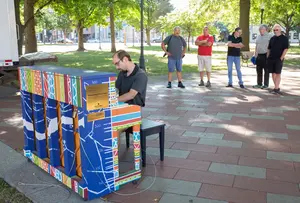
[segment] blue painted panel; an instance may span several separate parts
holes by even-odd
[[[51,99],[47,98],[49,99],[46,99],[46,107],[47,127],[47,131],[49,148],[50,156],[50,162],[52,166],[56,167],[61,165],[60,160],[60,154],[59,139],[58,122],[57,113],[56,100]]]
[[[36,147],[38,156],[42,159],[46,158],[47,157],[46,138],[45,131],[45,127],[44,110],[43,97],[35,94],[32,94],[33,110],[35,131]]]
[[[73,122],[73,106],[66,103],[60,102],[61,115],[62,131],[64,156],[65,174],[71,177],[76,175],[76,165],[75,150],[75,146]]]
[[[31,97],[31,93],[25,91],[21,91],[22,97],[22,104],[24,131],[25,149],[28,150],[35,151],[35,143],[34,132],[33,115],[32,102]]]

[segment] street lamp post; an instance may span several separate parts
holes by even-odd
[[[144,27],[143,23],[144,15],[143,17],[144,7],[144,0],[141,0],[141,6],[140,4],[141,10],[141,49],[139,62],[140,66],[141,69],[145,70],[145,66],[144,51],[144,47],[143,43],[144,39]]]
[[[101,26],[99,24],[99,50],[102,50],[101,45]]]
[[[261,25],[263,22],[263,15],[265,7],[264,9],[264,3],[261,3]]]

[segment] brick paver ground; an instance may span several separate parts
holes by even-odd
[[[256,76],[255,70],[250,68],[243,68],[244,78],[246,89],[234,88],[225,88],[227,81],[226,72],[213,73],[212,88],[198,87],[198,75],[186,75],[184,84],[188,87],[183,90],[175,87],[170,90],[165,88],[165,77],[156,77],[150,78],[146,106],[143,110],[143,117],[166,123],[165,162],[160,162],[158,156],[158,135],[148,136],[147,147],[147,165],[143,172],[143,177],[137,185],[127,184],[116,194],[112,194],[106,197],[109,201],[126,203],[133,202],[150,203],[154,202],[167,203],[223,203],[227,202],[236,203],[293,203],[300,202],[300,193],[299,189],[300,177],[300,107],[300,74],[294,70],[284,70],[282,88],[283,96],[272,95],[266,90],[256,90],[250,87],[255,84]],[[23,145],[22,121],[19,96],[7,96],[7,92],[0,96],[0,140],[17,150],[21,150]],[[125,171],[133,166],[130,162],[132,149],[123,154],[121,169]],[[145,191],[140,194],[130,195],[141,191]],[[172,85],[176,86],[176,82]]]

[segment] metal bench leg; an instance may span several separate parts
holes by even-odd
[[[146,165],[146,136],[143,135],[142,131],[140,132],[141,140],[141,148],[142,162],[142,166],[145,167]]]
[[[130,133],[126,131],[126,144],[127,150],[129,148],[130,142]]]
[[[160,160],[163,161],[164,159],[164,149],[165,135],[165,131],[164,126],[162,126],[159,134],[160,151]]]

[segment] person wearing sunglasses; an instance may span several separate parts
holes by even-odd
[[[148,78],[144,70],[140,69],[138,65],[132,62],[131,56],[127,52],[123,50],[118,50],[113,56],[113,63],[120,72],[119,73],[116,82],[116,87],[119,93],[118,101],[127,103],[133,105],[138,105],[143,107],[145,106],[146,90],[147,86]]]
[[[257,82],[257,85],[254,85],[253,88],[259,88],[264,89],[268,88],[269,84],[269,73],[266,62],[267,62],[267,52],[269,43],[271,36],[267,31],[267,29],[268,29],[266,25],[261,25],[259,28],[260,36],[259,34],[256,40],[255,56],[256,60]],[[263,70],[264,72],[264,85],[263,82]]]
[[[280,94],[280,88],[281,76],[281,72],[283,67],[283,63],[284,59],[289,47],[289,42],[287,37],[282,34],[281,30],[281,26],[277,24],[275,24],[273,28],[274,35],[270,40],[268,47],[267,56],[267,62],[268,68],[270,73],[272,73],[272,78],[275,86],[271,93],[276,94]]]
[[[227,56],[228,76],[228,85],[225,87],[233,87],[232,82],[233,84],[232,77],[232,72],[233,64],[234,62],[235,66],[236,69],[239,82],[240,88],[245,88],[243,84],[241,69],[240,58],[240,49],[244,47],[244,46],[242,43],[242,36],[241,38],[242,31],[239,27],[235,29],[235,30],[228,38],[228,45],[227,43],[228,49]]]

